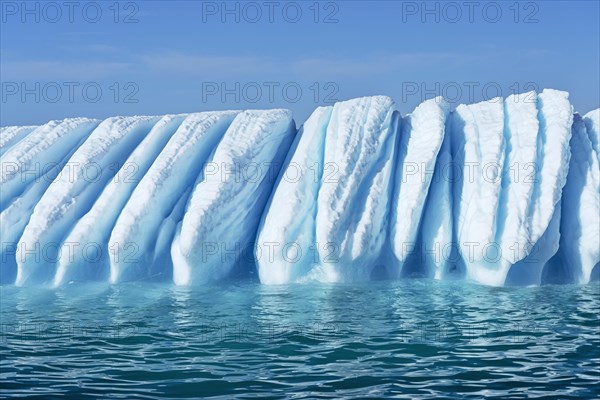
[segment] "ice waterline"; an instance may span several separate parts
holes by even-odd
[[[0,131],[1,192],[0,197],[1,283],[21,285],[50,284],[55,286],[84,281],[171,280],[181,286],[256,275],[264,284],[316,281],[347,282],[420,276],[442,279],[465,279],[492,286],[555,283],[586,283],[600,276],[600,108],[582,116],[574,112],[566,92],[548,89],[452,108],[441,98],[428,99],[407,116],[400,116],[389,96],[364,97],[318,108],[298,130],[289,110],[221,111],[159,117],[116,117],[101,121],[79,118],[56,121],[37,127],[3,127]]]

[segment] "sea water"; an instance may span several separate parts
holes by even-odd
[[[1,303],[0,372],[0,397],[79,398],[173,398],[213,396],[224,398],[370,398],[393,397],[410,399],[439,398],[598,398],[600,391],[600,284],[514,288],[489,287],[458,282],[410,279],[354,285],[313,284],[268,286],[252,282],[229,283],[216,286],[179,287],[168,284],[141,282],[116,285],[100,284],[72,284],[59,289],[0,286]]]

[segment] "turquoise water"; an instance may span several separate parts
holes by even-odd
[[[80,285],[59,289],[1,287],[1,397],[36,396],[46,399],[61,396],[73,398],[168,398],[209,396],[248,398],[292,398],[395,397],[410,399],[429,398],[526,398],[598,398],[600,391],[600,285],[525,288],[493,288],[454,282],[407,280],[396,282],[378,282],[362,285],[326,285],[264,286],[252,282],[211,287],[182,288],[164,284]]]

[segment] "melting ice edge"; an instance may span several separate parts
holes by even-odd
[[[313,281],[349,282],[419,276],[441,279],[464,279],[490,285],[535,285],[547,283],[586,283],[600,275],[600,108],[583,116],[574,113],[566,92],[547,89],[469,105],[458,105],[454,110],[440,97],[423,102],[411,114],[401,117],[390,98],[384,96],[364,97],[317,108],[298,131],[290,111],[284,109],[210,112],[161,116],[114,117],[102,121],[85,118],[71,118],[35,127],[1,127],[0,135],[1,188],[0,192],[1,278],[3,284],[61,284],[88,280],[118,282],[149,279],[170,280],[182,285],[214,282],[256,271],[262,283],[270,284]]]

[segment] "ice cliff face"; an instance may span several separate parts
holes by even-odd
[[[172,280],[179,285],[200,284],[257,273],[262,283],[270,284],[311,281],[342,282],[422,276],[438,279],[465,279],[489,285],[536,285],[546,283],[586,283],[600,276],[600,162],[599,145],[600,109],[582,116],[574,113],[565,92],[546,90],[452,108],[440,97],[426,101],[402,118],[389,97],[377,96],[356,99],[317,109],[297,131],[289,110],[207,112],[159,117],[118,117],[100,121],[81,118],[53,121],[38,127],[6,127],[0,129],[1,182],[0,201],[1,283],[62,285],[73,281],[108,280],[114,283],[133,280]]]
[[[65,167],[75,151],[98,125],[100,121],[85,119],[68,119],[63,121],[52,121],[34,130],[24,129],[29,133],[15,143],[11,143],[3,137],[2,142],[8,151],[0,160],[2,173],[0,184],[0,253],[1,261],[0,277],[2,282],[15,282],[17,271],[16,254],[18,242],[28,224],[36,206],[40,201],[52,182],[64,173],[69,173]],[[19,129],[8,129],[2,133],[8,132],[8,136],[14,139]],[[34,248],[33,252],[40,253],[42,249]]]
[[[171,250],[173,262],[173,276],[175,284],[205,283],[227,277],[237,264],[246,264],[253,259],[252,255],[258,224],[266,203],[276,181],[277,175],[295,134],[295,125],[288,110],[270,110],[266,111],[246,111],[239,114],[230,125],[202,172],[201,179],[194,187],[181,222],[177,227]]]
[[[368,279],[385,242],[387,234],[396,132],[398,116],[394,113],[392,101],[388,97],[377,96],[338,103],[332,107],[317,109],[302,128],[270,203],[261,225],[256,247],[259,276],[263,282],[274,283],[311,279],[332,282]]]

